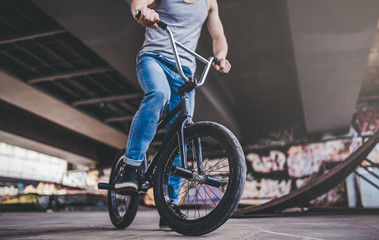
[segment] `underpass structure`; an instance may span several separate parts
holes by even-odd
[[[0,0],[0,112],[0,141],[66,159],[71,163],[95,167],[110,166],[113,156],[126,144],[129,125],[143,95],[135,76],[135,58],[142,43],[144,30],[132,18],[127,0],[77,0],[60,1],[42,0]],[[230,75],[222,75],[212,71],[206,85],[197,92],[195,121],[210,120],[224,124],[236,134],[244,148],[248,150],[263,137],[279,129],[296,128],[305,136],[341,133],[347,133],[357,104],[360,100],[377,102],[379,94],[377,67],[379,55],[378,1],[338,0],[331,2],[326,0],[314,1],[294,0],[278,1],[241,0],[237,1],[219,1],[221,15],[229,45],[229,57],[233,66]],[[271,212],[304,203],[326,191],[339,182],[359,164],[377,139],[377,133],[355,153],[335,168],[312,183],[287,195],[256,207],[238,210],[235,215],[241,217],[266,211]],[[205,28],[197,48],[202,55],[212,55],[210,38]],[[164,130],[151,146],[158,146]]]

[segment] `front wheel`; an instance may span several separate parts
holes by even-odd
[[[111,221],[114,226],[119,229],[123,229],[129,226],[133,221],[136,215],[139,205],[139,194],[130,195],[126,195],[120,194],[115,190],[108,190],[108,210]],[[110,176],[109,184],[115,184],[116,180],[120,173],[123,163],[123,156],[126,150],[122,150],[116,157],[113,163]]]
[[[184,235],[202,235],[213,231],[226,222],[236,209],[243,191],[246,175],[246,168],[243,150],[235,136],[226,128],[221,125],[211,122],[201,122],[184,129],[186,155],[188,168],[181,166],[178,142],[175,138],[170,141],[162,154],[155,173],[154,184],[154,196],[159,214],[173,230]]]

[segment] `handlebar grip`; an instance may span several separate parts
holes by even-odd
[[[220,66],[221,63],[220,60],[215,57],[214,57],[213,61],[216,65]]]
[[[165,23],[161,21],[160,21],[158,22],[157,23],[157,24],[161,29],[166,30],[166,29],[168,25]],[[135,15],[136,18],[139,19],[141,15],[141,12],[138,10],[136,10]]]
[[[166,30],[166,28],[169,26],[167,24],[161,21],[160,20],[157,24],[161,29]]]

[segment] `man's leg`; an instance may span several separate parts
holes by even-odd
[[[130,178],[129,174],[134,179],[136,170],[141,164],[144,156],[155,134],[160,117],[163,110],[168,103],[171,95],[169,85],[164,71],[162,67],[154,57],[147,55],[142,55],[137,65],[137,76],[140,84],[145,94],[142,100],[141,104],[132,121],[131,127],[129,132],[128,141],[126,149],[124,161],[127,163],[126,172],[120,180],[119,184],[116,184],[115,188],[124,190],[125,188],[132,189],[136,186],[127,182],[137,182]]]

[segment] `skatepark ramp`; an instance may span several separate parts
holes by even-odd
[[[300,206],[307,203],[332,189],[341,182],[361,164],[379,141],[379,131],[378,131],[373,135],[348,157],[328,172],[318,177],[306,185],[293,191],[288,194],[270,201],[261,205],[251,206],[241,209],[237,209],[233,216],[236,217],[245,217],[254,216],[254,214],[271,213],[293,207]]]

